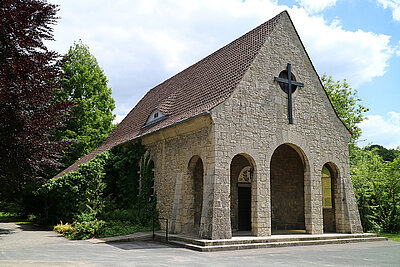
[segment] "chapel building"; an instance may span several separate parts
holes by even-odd
[[[87,155],[63,172],[76,169],[78,165],[91,159],[96,155],[114,146],[139,140],[146,146],[154,163],[155,189],[160,217],[169,219],[169,233],[191,234],[207,239],[230,239],[237,231],[245,231],[254,236],[268,236],[277,231],[299,230],[311,234],[320,234],[328,232],[347,233],[361,233],[362,229],[350,175],[348,146],[351,134],[336,113],[313,65],[286,10],[285,11],[150,90],[125,118],[98,149]]]

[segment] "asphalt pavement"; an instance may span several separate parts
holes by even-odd
[[[31,225],[18,225],[14,223],[0,223],[0,266],[192,266],[238,266],[242,267],[249,266],[400,266],[400,242],[387,241],[330,245],[256,249],[216,252],[199,252],[151,241],[145,241],[98,243],[91,241],[76,240],[72,241],[64,238],[56,233],[38,228]]]

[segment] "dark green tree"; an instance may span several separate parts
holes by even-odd
[[[364,148],[367,150],[375,150],[377,154],[381,156],[384,161],[388,161],[393,162],[394,159],[400,155],[400,151],[395,149],[388,149],[384,147],[381,145],[371,145]]]
[[[361,134],[361,130],[357,125],[364,120],[364,113],[370,110],[361,104],[361,100],[357,94],[357,90],[353,89],[349,85],[346,80],[340,81],[334,81],[332,77],[325,74],[321,78],[322,82],[327,93],[339,117],[353,134],[352,137],[352,143],[354,144],[360,138]]]
[[[104,72],[100,67],[96,59],[90,52],[88,47],[80,41],[75,43],[64,57],[63,66],[64,77],[62,83],[63,90],[57,95],[61,101],[69,100],[76,104],[71,111],[72,118],[67,121],[64,127],[59,130],[58,137],[63,140],[72,140],[74,142],[64,156],[63,161],[67,166],[72,164],[81,157],[98,147],[111,132],[114,127],[112,123],[114,118],[112,112],[115,107],[115,102],[111,95],[111,88],[107,86],[108,81]]]

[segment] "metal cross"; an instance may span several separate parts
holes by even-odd
[[[292,85],[302,87],[304,87],[304,84],[291,79],[292,76],[291,71],[291,65],[289,62],[287,65],[287,69],[288,77],[287,79],[279,77],[274,77],[274,80],[280,83],[288,84],[288,110],[289,120],[289,124],[293,124],[292,109]]]

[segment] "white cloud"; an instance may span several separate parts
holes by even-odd
[[[120,123],[124,118],[126,116],[116,114],[115,119],[114,117],[113,124],[115,124]]]
[[[368,32],[362,30],[350,31],[343,29],[339,21],[334,21],[330,24],[324,20],[322,16],[310,16],[302,9],[295,8],[292,13],[292,17],[307,50],[320,75],[325,72],[337,79],[347,79],[353,87],[357,87],[361,84],[370,81],[373,77],[383,76],[388,65],[388,60],[394,54],[394,49],[390,43],[390,36]]]
[[[333,6],[336,4],[336,0],[294,0],[299,3],[301,7],[305,9],[308,13],[316,13],[320,12],[325,9],[329,7]]]
[[[388,148],[395,148],[400,146],[400,113],[396,112],[388,112],[387,117],[385,117],[378,115],[371,115],[367,116],[367,120],[365,120],[358,125],[362,130],[362,137],[359,139],[366,139],[365,141],[359,142],[359,145],[362,146],[368,145],[369,143],[382,145]]]
[[[384,9],[386,9],[388,8],[392,10],[392,15],[393,19],[400,22],[400,0],[377,0],[378,3],[383,6]]]
[[[351,85],[355,87],[385,73],[389,58],[395,53],[390,43],[390,36],[359,30],[355,32],[344,30],[338,21],[328,22],[320,15],[310,15],[311,10],[319,10],[335,4],[335,1],[307,1],[300,1],[304,7],[308,6],[308,11],[302,8],[279,5],[276,0],[218,0],[138,0],[134,1],[122,0],[109,1],[105,0],[49,0],[60,5],[60,22],[55,28],[55,40],[50,47],[64,54],[75,40],[82,39],[88,46],[104,70],[110,82],[116,102],[116,114],[126,114],[149,89],[175,74],[284,10],[288,10],[311,58],[317,70],[321,74],[325,72],[337,79],[347,78]]]

